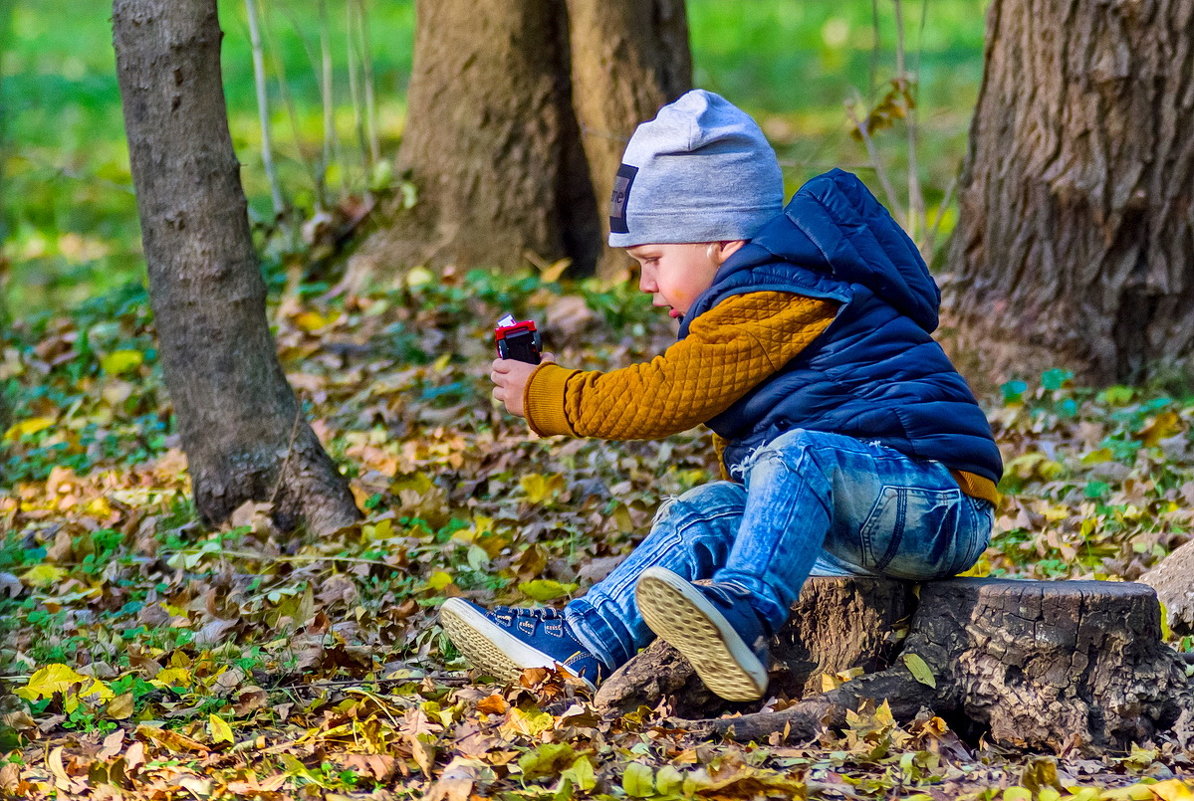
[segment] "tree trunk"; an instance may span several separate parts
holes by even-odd
[[[888,580],[812,578],[807,583],[787,625],[772,643],[772,676],[804,676],[800,700],[778,712],[671,722],[703,734],[730,734],[740,740],[761,740],[777,733],[801,740],[814,738],[825,725],[841,728],[862,704],[888,702],[895,718],[908,721],[925,708],[946,719],[960,734],[974,740],[981,736],[1006,747],[1062,750],[1074,746],[1093,751],[1127,746],[1169,732],[1185,743],[1194,742],[1194,686],[1185,674],[1185,660],[1160,641],[1160,613],[1155,593],[1146,585],[1126,582],[1068,581],[1049,582],[967,578],[925,583],[914,600],[907,584]],[[598,703],[618,697],[651,705],[664,701],[666,707],[683,715],[724,713],[726,704],[692,692],[686,680],[691,670],[677,654],[671,661],[659,660],[655,643],[610,677],[597,694]],[[821,694],[812,679],[854,665],[870,672]],[[628,675],[641,675],[646,694],[606,686]],[[768,691],[794,697],[790,687],[772,685]],[[623,703],[605,704],[608,711],[626,711]],[[641,660],[655,666],[649,673],[634,665]],[[736,704],[730,711],[745,712],[748,705]],[[667,687],[665,695],[651,695],[659,687]],[[908,637],[896,642],[906,625]]]
[[[363,244],[349,264],[350,283],[360,283],[367,274],[425,264],[508,268],[569,258],[578,273],[592,272],[600,262],[607,273],[622,265],[604,247],[608,200],[621,152],[635,125],[690,87],[691,71],[686,22],[682,0],[619,0],[603,3],[527,0],[519,3],[418,0],[413,74],[408,95],[408,123],[397,158],[399,170],[412,176],[418,188],[418,202],[410,212],[390,210],[391,221]]]
[[[317,533],[332,530],[359,518],[347,485],[303,418],[301,408],[279,365],[265,315],[265,288],[251,240],[245,199],[229,132],[219,62],[221,37],[215,0],[115,0],[113,20],[117,67],[155,318],[166,384],[174,405],[199,514],[209,523],[222,522],[246,500],[273,502],[273,519],[284,530],[303,524]]]
[[[684,0],[605,0],[568,0],[573,110],[579,128],[585,161],[579,168],[589,174],[597,204],[601,253],[597,274],[610,278],[625,268],[629,260],[624,254],[604,246],[609,234],[608,201],[625,146],[638,123],[653,117],[660,107],[691,88],[691,63]]]
[[[1190,368],[1194,338],[1194,168],[1194,82],[1194,0],[1109,0],[1092,4],[1070,0],[993,1],[989,9],[985,71],[959,191],[960,213],[948,258],[954,275],[944,281],[947,316],[957,327],[957,348],[978,355],[988,375],[998,380],[1055,366],[1069,366],[1094,383],[1129,382]]]

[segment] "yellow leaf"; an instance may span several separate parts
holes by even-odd
[[[46,564],[40,564],[20,574],[22,581],[28,586],[40,588],[47,588],[61,580],[66,575],[68,571],[58,566]]]
[[[84,511],[89,515],[102,519],[109,517],[112,514],[113,510],[107,499],[101,496],[93,499],[86,504]]]
[[[1162,801],[1194,801],[1194,785],[1177,779],[1170,779],[1151,785],[1151,789],[1154,795]]]
[[[512,734],[520,734],[525,736],[536,737],[556,725],[555,718],[550,714],[533,707],[528,710],[516,707],[511,709],[507,719],[499,728],[503,735],[508,737]]]
[[[984,553],[972,567],[958,576],[967,577],[985,577],[990,574],[992,567],[991,563]]]
[[[579,587],[577,583],[562,583],[548,579],[543,579],[520,583],[518,588],[523,593],[535,600],[545,602],[571,594]]]
[[[75,697],[73,706],[77,706],[78,698],[98,694],[102,702],[113,698],[114,694],[105,684],[94,678],[79,673],[67,665],[56,663],[41,668],[32,675],[26,686],[15,691],[18,696],[33,701],[52,697],[56,692]],[[81,687],[77,694],[68,693],[69,689],[77,684]],[[68,707],[72,706],[68,697]]]
[[[1156,446],[1160,440],[1173,436],[1182,430],[1182,421],[1178,414],[1172,411],[1165,411],[1149,421],[1138,435],[1148,446]]]
[[[173,667],[159,671],[150,683],[161,688],[178,687],[190,688],[192,681],[191,673],[187,668],[177,667]]]
[[[424,266],[416,266],[407,273],[406,280],[408,287],[412,288],[416,288],[436,280],[434,274]]]
[[[655,780],[654,771],[648,766],[639,762],[632,762],[627,766],[623,776],[622,786],[627,795],[638,798],[646,798],[655,794]]]
[[[19,439],[25,436],[31,435],[51,427],[55,424],[55,418],[51,417],[36,417],[20,421],[9,427],[5,433],[4,438],[7,441]]]
[[[1089,452],[1082,456],[1080,460],[1083,464],[1099,464],[1113,461],[1114,456],[1110,448],[1103,447]]]
[[[1062,504],[1047,504],[1043,511],[1043,516],[1047,522],[1057,522],[1068,519],[1070,515],[1070,509],[1066,506]]]
[[[118,375],[139,367],[144,362],[144,354],[137,350],[116,350],[101,358],[101,366],[104,372],[113,375]]]
[[[31,677],[25,687],[16,690],[15,694],[27,700],[34,701],[44,698],[52,697],[55,692],[65,692],[71,685],[85,681],[90,678],[78,673],[65,664],[51,664],[36,671]]]
[[[549,283],[558,281],[571,264],[571,260],[566,258],[556,261],[541,270],[540,278],[542,282]]]
[[[437,571],[430,576],[427,581],[427,585],[432,589],[438,591],[442,590],[454,581],[449,573],[442,571]]]
[[[339,317],[338,313],[333,313],[329,315],[325,316],[313,311],[306,311],[296,316],[294,319],[295,324],[304,331],[311,332],[321,329],[336,321]]]
[[[1124,787],[1105,790],[1099,796],[1100,801],[1152,801],[1156,797],[1151,789],[1151,785],[1138,783]]]
[[[528,474],[520,478],[520,485],[526,494],[528,501],[533,504],[540,504],[549,500],[558,492],[564,489],[565,483],[563,476],[556,474],[549,476],[538,474]]]
[[[229,724],[216,714],[210,714],[208,722],[209,734],[211,735],[212,741],[217,743],[221,742],[234,743],[235,740],[232,729]]]

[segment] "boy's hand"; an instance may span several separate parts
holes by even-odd
[[[492,363],[490,376],[495,385],[492,396],[504,404],[509,412],[520,417],[525,417],[524,396],[527,383],[531,375],[540,365],[533,364],[511,359],[495,359]],[[541,363],[555,363],[555,356],[550,353],[542,353]]]

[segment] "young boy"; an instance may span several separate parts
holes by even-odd
[[[558,666],[595,685],[657,635],[677,647],[712,691],[729,700],[757,700],[767,688],[767,641],[783,624],[809,573],[884,576],[913,580],[941,578],[969,569],[988,544],[1002,464],[987,421],[966,384],[930,334],[936,328],[939,292],[913,243],[857,178],[838,169],[809,181],[783,208],[782,176],[774,153],[752,118],[715,94],[694,89],[639,126],[628,144],[612,197],[610,246],[625,248],[641,267],[640,288],[680,323],[677,342],[652,361],[605,373],[497,359],[491,368],[495,396],[539,434],[626,439],[665,437],[703,423],[713,430],[726,479],[698,487],[661,508],[646,539],[605,579],[561,610],[499,607],[489,610],[455,597],[444,603],[440,618],[450,638],[471,662],[497,677],[510,680],[526,667]]]

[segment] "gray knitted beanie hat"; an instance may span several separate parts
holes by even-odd
[[[628,248],[643,244],[692,243],[749,239],[771,218],[783,211],[783,180],[776,156],[754,119],[718,95],[704,90],[692,90],[660,109],[655,119],[640,124],[628,143],[616,178],[610,206],[610,247]]]

